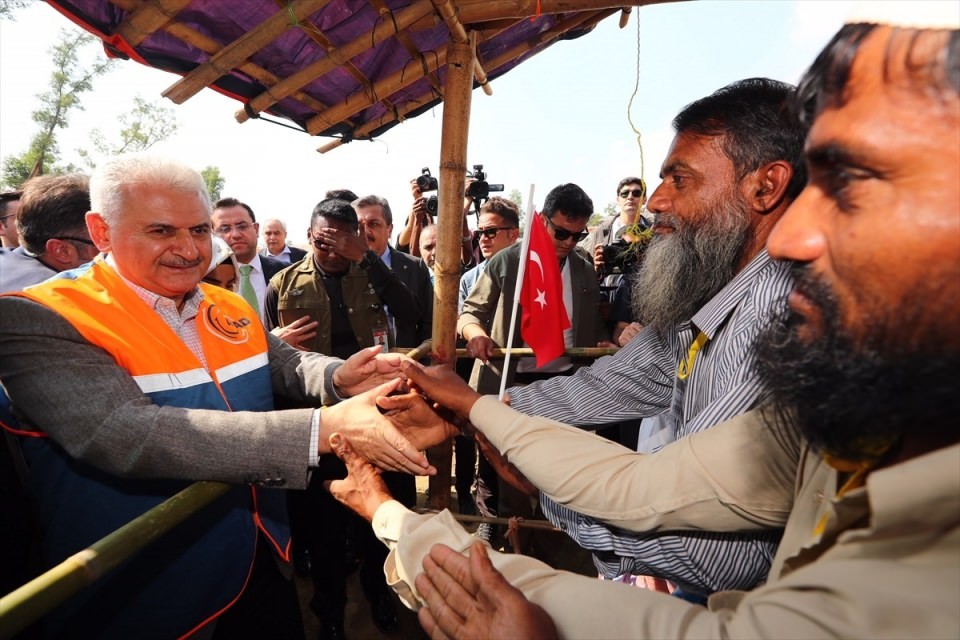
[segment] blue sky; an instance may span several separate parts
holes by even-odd
[[[760,75],[795,82],[841,23],[848,3],[825,0],[699,1],[635,7],[627,28],[619,29],[616,15],[579,40],[560,42],[492,83],[493,96],[473,92],[468,164],[483,164],[489,181],[520,190],[525,200],[532,183],[537,204],[551,187],[563,182],[578,182],[592,198],[598,211],[614,199],[615,184],[623,176],[640,174],[640,152],[626,114],[637,76],[639,18],[639,89],[630,112],[643,138],[646,178],[651,189],[656,186],[659,166],[671,139],[670,120],[686,104],[734,80]],[[68,161],[74,148],[86,146],[90,129],[99,128],[106,133],[136,94],[174,108],[181,127],[174,138],[153,148],[159,153],[180,158],[198,168],[218,165],[226,178],[225,193],[249,202],[260,218],[279,217],[287,222],[294,242],[304,239],[311,209],[327,189],[349,187],[360,194],[377,193],[390,199],[399,227],[410,207],[408,181],[428,165],[436,175],[439,155],[442,107],[399,125],[374,142],[355,142],[323,155],[315,151],[325,140],[256,120],[238,125],[232,115],[240,104],[207,89],[180,107],[159,96],[177,77],[124,60],[111,73],[97,80],[93,91],[84,98],[85,111],[75,113],[59,145]],[[45,90],[51,70],[47,52],[68,20],[40,2],[17,14],[17,21],[0,21],[0,157],[23,151],[35,129],[29,115],[35,104],[33,96]]]

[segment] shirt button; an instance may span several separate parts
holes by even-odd
[[[823,503],[824,498],[824,494],[822,490],[817,490],[814,495],[813,499],[814,503],[818,505]]]

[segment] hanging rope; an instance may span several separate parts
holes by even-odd
[[[635,20],[637,27],[636,66],[635,73],[635,85],[627,107],[627,119],[633,132],[636,136],[640,157],[640,175],[643,193],[642,202],[645,202],[647,194],[647,186],[645,180],[645,171],[644,158],[641,133],[633,122],[631,114],[634,101],[638,94],[640,74],[640,55],[641,35],[639,14]],[[640,208],[638,208],[638,216],[640,213]]]

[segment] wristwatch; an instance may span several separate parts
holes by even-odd
[[[373,250],[369,249],[364,252],[363,256],[357,265],[366,270],[373,266],[379,258],[379,257]]]

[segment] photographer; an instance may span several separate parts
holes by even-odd
[[[625,250],[628,244],[623,239],[624,230],[637,223],[642,231],[651,225],[641,215],[641,209],[646,199],[646,186],[640,177],[627,177],[620,180],[616,191],[618,214],[604,219],[578,246],[592,259],[596,272],[601,278],[601,292],[605,297],[607,302],[613,303],[615,291],[623,278],[624,265],[616,262],[613,258],[628,252],[604,249],[612,245],[619,245]]]
[[[407,218],[406,222],[397,239],[397,249],[420,258],[419,243],[419,237],[422,229],[435,223],[438,205],[436,196],[432,196],[428,199],[422,194],[438,190],[438,181],[430,172],[428,168],[424,168],[421,175],[410,181],[411,192],[413,199],[411,211]],[[465,269],[477,264],[474,255],[473,238],[467,222],[467,215],[473,202],[473,198],[465,195],[462,216],[461,264]],[[467,190],[472,180],[467,178]]]

